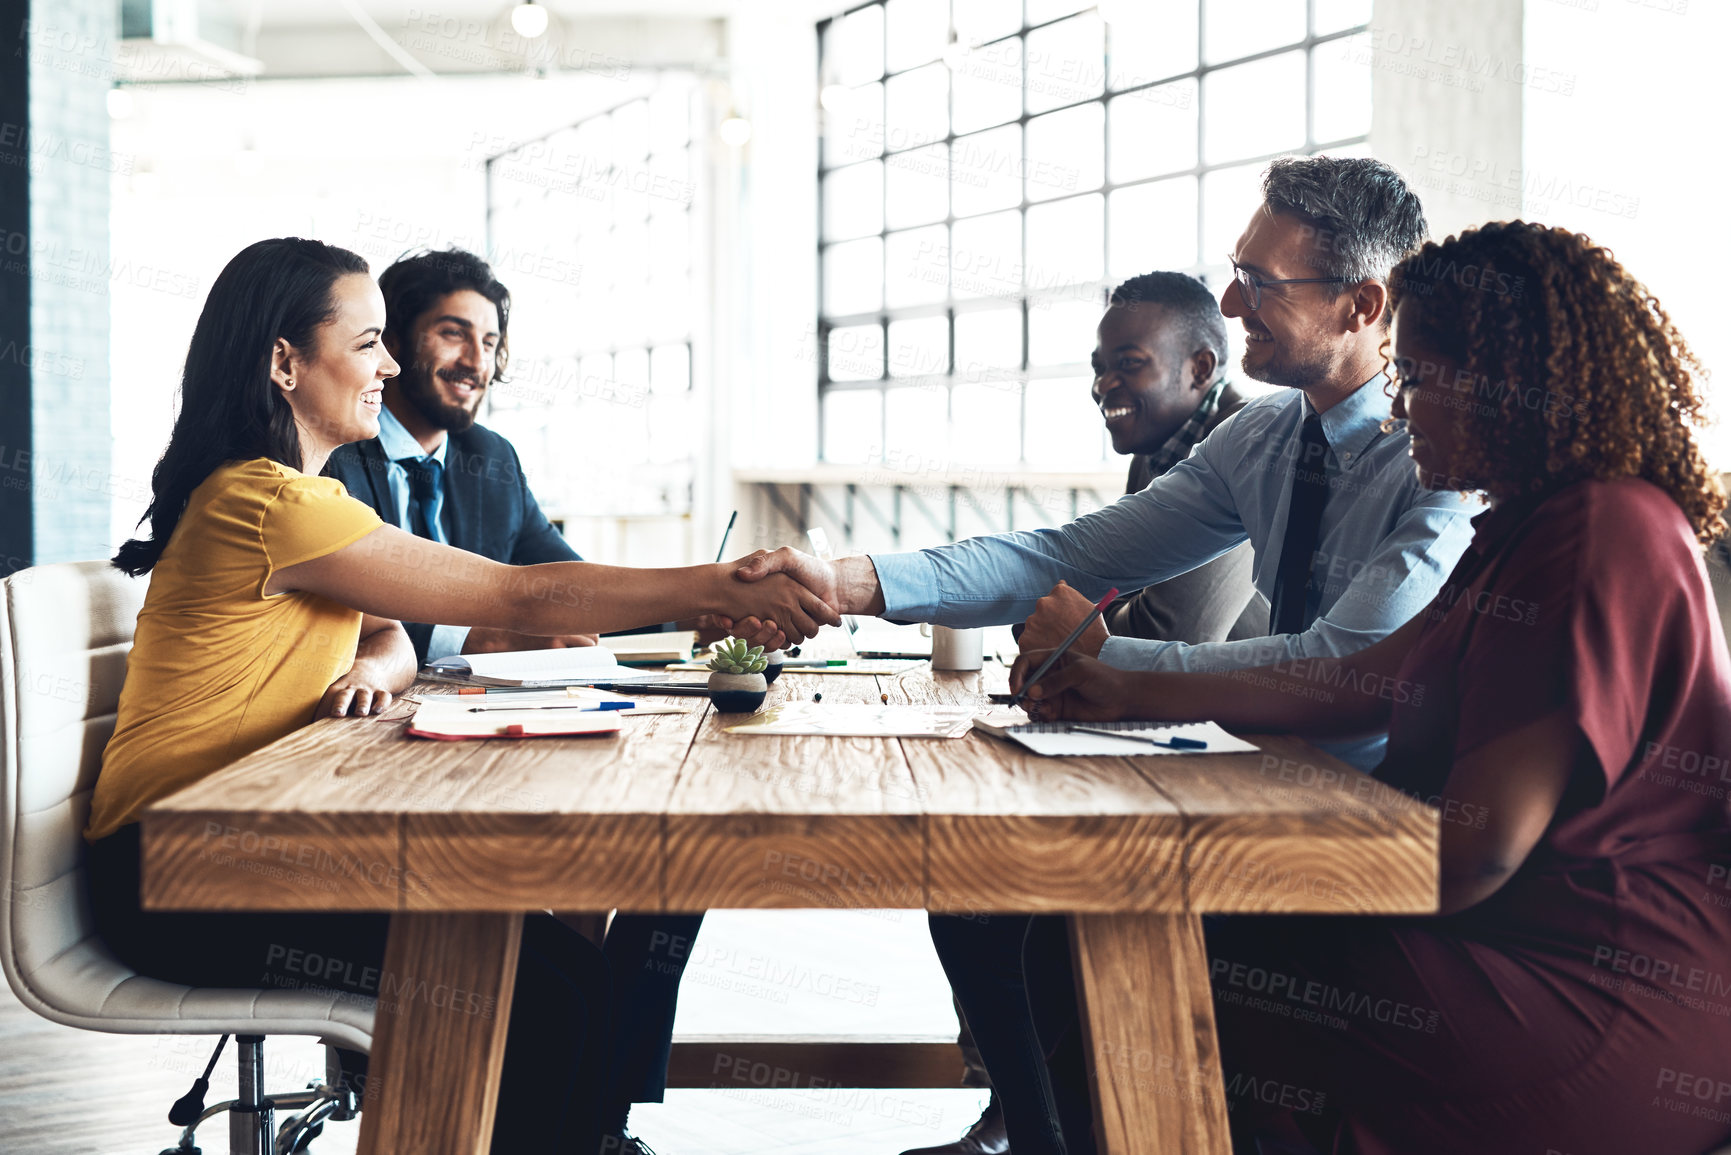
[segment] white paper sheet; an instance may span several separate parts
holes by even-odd
[[[1042,756],[1101,756],[1199,754],[1256,752],[1258,746],[1233,736],[1213,722],[1166,725],[1151,722],[1035,723],[1026,721],[1026,714],[1020,710],[999,710],[975,717],[976,728],[1015,742]],[[1203,748],[1174,748],[1139,740],[1144,737],[1162,742],[1178,737],[1203,742]],[[1075,725],[1126,734],[1121,738],[1075,730]]]

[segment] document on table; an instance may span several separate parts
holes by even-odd
[[[966,735],[973,723],[973,708],[955,707],[839,703],[789,702],[763,711],[746,722],[727,727],[726,732],[751,735],[804,735],[929,738],[957,738]]]
[[[470,738],[562,736],[617,732],[622,718],[646,714],[685,713],[687,708],[675,705],[643,704],[603,691],[575,689],[553,693],[467,694],[428,696],[422,699],[407,728],[411,736],[452,740]]]
[[[896,676],[927,665],[927,661],[922,659],[904,660],[874,660],[853,658],[840,665],[811,666],[799,665],[787,665],[782,669],[782,674],[857,675]],[[667,671],[708,671],[707,661],[671,662],[664,667]],[[801,659],[792,659],[795,663]]]
[[[428,663],[424,673],[437,679],[474,685],[556,687],[603,682],[641,681],[645,682],[665,680],[666,675],[622,666],[612,651],[604,646],[592,646],[476,654],[453,655]]]
[[[1175,724],[1130,721],[1087,723],[1052,722],[1042,723],[1029,722],[1023,710],[998,710],[974,717],[975,728],[1016,743],[1042,756],[1107,756],[1196,754],[1256,752],[1256,745],[1233,736],[1214,722]],[[1204,745],[1178,748],[1153,743],[1168,742],[1175,737]],[[1088,730],[1106,730],[1126,735],[1121,738]]]
[[[488,738],[564,736],[612,733],[620,730],[619,711],[603,711],[574,704],[568,707],[519,707],[508,710],[476,710],[468,697],[444,695],[423,700],[407,726],[407,733],[416,737],[449,740]]]

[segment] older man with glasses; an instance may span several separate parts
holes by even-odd
[[[1221,295],[1221,312],[1245,328],[1244,374],[1284,388],[1251,401],[1148,487],[1060,528],[980,537],[916,553],[858,556],[827,562],[788,549],[760,555],[740,571],[747,579],[788,569],[843,612],[964,627],[1027,620],[1023,651],[1053,647],[1084,617],[1107,587],[1140,588],[1188,572],[1249,539],[1255,554],[1255,584],[1272,605],[1267,637],[1196,645],[1113,636],[1096,622],[1075,647],[1119,668],[1218,671],[1356,652],[1392,632],[1429,603],[1471,539],[1473,507],[1451,492],[1428,492],[1414,476],[1405,432],[1389,423],[1390,401],[1384,390],[1389,272],[1427,233],[1420,201],[1390,166],[1367,158],[1287,157],[1274,160],[1262,179],[1262,200],[1231,256],[1235,276]],[[1047,1038],[1028,1011],[1026,975],[1070,965],[1061,917],[995,917],[977,922],[933,915],[932,936],[1003,1102],[1011,1149],[1024,1155],[1093,1150],[1089,1087],[1051,1074],[1086,1070],[1082,1063],[1054,1058],[1082,1046],[1073,1034]],[[1385,742],[1381,735],[1328,747],[1366,771],[1379,762]]]

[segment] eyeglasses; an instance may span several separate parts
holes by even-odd
[[[1229,256],[1235,278],[1246,307],[1253,312],[1258,311],[1261,304],[1261,288],[1266,285],[1312,283],[1346,283],[1352,279],[1343,276],[1302,278],[1262,278],[1240,266],[1235,259]]]

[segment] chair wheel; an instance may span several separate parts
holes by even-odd
[[[201,1150],[198,1146],[186,1147],[176,1146],[176,1147],[162,1150],[159,1155],[203,1155]]]

